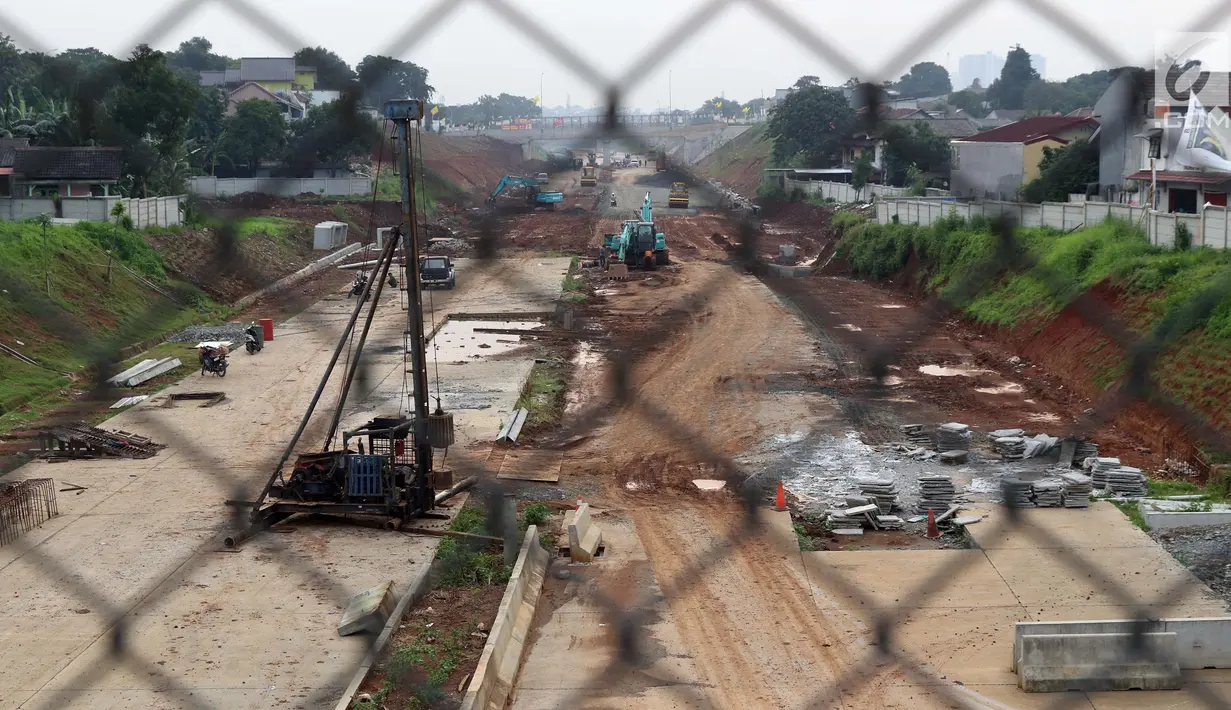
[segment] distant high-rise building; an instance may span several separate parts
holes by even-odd
[[[1047,79],[1046,68],[1046,59],[1043,55],[1031,53],[1030,56],[1032,66],[1042,79]]]
[[[999,77],[1005,62],[1005,58],[990,52],[976,55],[965,55],[959,58],[958,70],[954,89],[959,90],[966,89],[977,79],[982,87],[986,89],[992,82]]]

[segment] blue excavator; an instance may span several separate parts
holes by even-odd
[[[623,221],[622,232],[615,234],[604,234],[604,245],[600,248],[599,261],[605,266],[612,263],[626,264],[629,268],[655,269],[657,266],[669,264],[669,253],[663,233],[659,231],[653,220],[651,193],[647,191],[637,219]]]
[[[505,175],[498,184],[487,200],[488,207],[494,209],[498,206],[509,208],[517,207],[516,211],[532,210],[541,207],[551,210],[555,210],[555,205],[563,202],[563,193],[546,191],[541,190],[540,186],[534,178],[525,176]],[[518,190],[522,191],[525,200],[519,201],[513,199],[503,200],[498,199],[507,191],[512,193]]]

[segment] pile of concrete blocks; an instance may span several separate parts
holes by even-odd
[[[575,563],[591,563],[597,555],[602,539],[600,528],[592,522],[589,503],[583,503],[570,514],[567,520],[570,560]]]
[[[1060,479],[1047,477],[1034,481],[1032,485],[1034,502],[1037,507],[1061,507],[1063,503],[1063,494],[1064,484]]]
[[[1119,496],[1128,497],[1144,497],[1147,492],[1147,485],[1146,478],[1141,469],[1125,466],[1121,466],[1107,471],[1107,487]]]
[[[937,448],[938,452],[959,451],[968,451],[971,443],[971,435],[968,425],[952,422],[941,425],[937,428]]]
[[[918,514],[926,514],[930,510],[938,512],[945,511],[950,507],[956,495],[955,489],[951,477],[944,475],[925,475],[918,478],[921,491],[921,497],[917,509]]]
[[[861,493],[869,502],[874,503],[878,506],[880,514],[887,515],[891,513],[898,507],[896,483],[891,479],[859,479],[857,483]]]
[[[1091,457],[1083,460],[1083,468],[1089,472],[1091,476],[1094,489],[1099,490],[1103,490],[1107,488],[1107,475],[1110,470],[1118,467],[1122,464],[1119,458],[1109,457]]]
[[[909,424],[901,426],[901,429],[906,436],[909,443],[917,447],[927,449],[933,448],[934,443],[931,437],[926,431],[924,425],[918,424]]]
[[[1066,472],[1061,474],[1060,478],[1064,485],[1063,496],[1063,503],[1065,508],[1088,508],[1090,495],[1093,491],[1093,485],[1090,477],[1079,473]]]

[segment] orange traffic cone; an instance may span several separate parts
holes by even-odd
[[[935,520],[934,510],[930,508],[928,510],[928,525],[925,537],[929,539],[938,539],[941,535]]]
[[[785,498],[785,493],[783,483],[779,480],[777,491],[775,509],[777,511],[782,512],[787,510]]]

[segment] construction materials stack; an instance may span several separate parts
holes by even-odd
[[[1094,458],[1098,456],[1098,445],[1086,439],[1079,439],[1076,444],[1074,459],[1076,461],[1083,461],[1088,458]]]
[[[1044,478],[1033,482],[1032,487],[1034,503],[1039,507],[1061,507],[1063,503],[1063,494],[1064,484],[1059,478]]]
[[[1107,471],[1107,479],[1108,487],[1119,496],[1130,497],[1145,497],[1147,490],[1146,477],[1140,469],[1126,466],[1121,466]]]
[[[1059,476],[1064,485],[1063,498],[1065,508],[1089,508],[1089,496],[1093,491],[1092,478],[1079,473],[1065,472]]]
[[[869,502],[874,503],[878,506],[880,515],[887,515],[891,513],[898,507],[896,483],[891,479],[859,479],[858,483],[861,494]]]
[[[916,511],[920,514],[926,514],[930,509],[938,513],[946,511],[954,500],[956,493],[951,477],[946,475],[925,475],[918,478],[921,491],[921,497]]]
[[[1025,458],[1026,447],[1025,440],[1020,436],[1006,436],[994,439],[992,448],[994,452],[998,454],[1004,459],[1008,459],[1019,460]]]
[[[937,429],[937,450],[942,453],[953,451],[968,451],[971,443],[971,434],[967,425],[953,422],[941,425]]]
[[[908,424],[901,427],[910,444],[920,448],[928,449],[932,449],[934,445],[932,438],[925,430],[925,426],[920,424]]]
[[[1016,477],[1006,477],[1002,481],[1005,500],[1004,501],[1007,506],[1016,508],[1033,507],[1034,505],[1032,484]]]
[[[1108,472],[1119,467],[1121,463],[1120,459],[1112,457],[1092,457],[1084,460],[1084,468],[1090,471],[1093,488],[1100,491],[1108,488]]]

